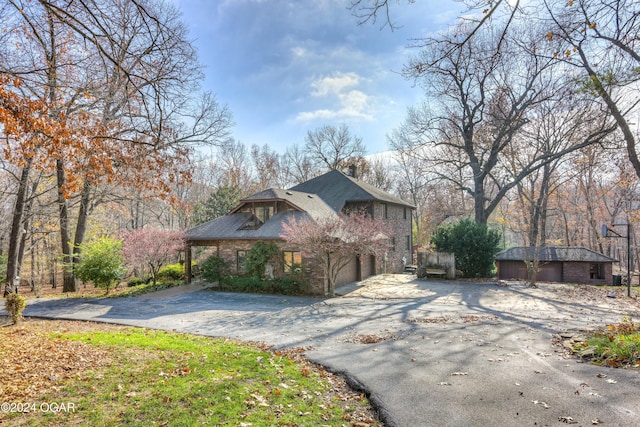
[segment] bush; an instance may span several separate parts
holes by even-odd
[[[200,270],[202,273],[202,278],[209,282],[219,282],[230,274],[230,268],[228,263],[222,258],[218,256],[209,256],[205,261],[200,264]]]
[[[11,292],[6,296],[5,303],[5,307],[15,325],[21,320],[23,311],[26,307],[26,299],[21,295],[15,292]]]
[[[467,219],[454,224],[441,227],[437,229],[431,241],[437,251],[454,253],[456,260],[456,268],[461,271],[463,277],[488,277],[492,274],[495,256],[499,251],[499,244],[501,237],[500,232],[490,229],[486,224],[479,224]]]
[[[143,284],[148,284],[151,280],[150,276],[146,278],[134,276],[135,277],[131,277],[127,282],[127,287],[132,287],[137,286]]]
[[[273,243],[258,242],[247,252],[246,261],[246,269],[248,274],[257,278],[262,278],[265,274],[265,266],[274,259],[279,252],[277,245]]]
[[[179,263],[174,264],[170,264],[160,268],[157,274],[158,280],[175,281],[184,280],[185,276],[184,273],[184,265]]]
[[[298,280],[291,278],[278,278],[271,280],[266,280],[251,276],[242,277],[235,276],[223,278],[219,283],[219,290],[233,292],[258,293],[294,295],[302,294],[304,290],[304,283]]]
[[[122,241],[106,237],[87,243],[81,245],[80,263],[73,270],[76,277],[84,282],[93,282],[94,286],[100,288],[105,288],[108,295],[111,285],[119,281],[123,272],[123,258],[121,252]],[[72,268],[72,266],[66,266],[66,268]]]

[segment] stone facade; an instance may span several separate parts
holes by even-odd
[[[412,264],[413,253],[411,209],[407,207],[388,203],[375,202],[374,206],[373,219],[381,218],[391,227],[393,234],[391,243],[392,247],[388,253],[387,258],[379,263],[377,272],[398,273],[404,270],[403,258],[406,260],[405,264]]]
[[[217,255],[224,259],[231,268],[232,274],[243,275],[242,271],[238,269],[238,251],[249,251],[257,242],[253,240],[224,240],[217,243]],[[307,294],[321,295],[325,293],[324,284],[324,276],[322,266],[317,265],[314,261],[304,257],[303,254],[302,261],[308,282],[307,289]],[[281,240],[271,240],[267,243],[274,243],[281,250],[280,255],[274,263],[273,268],[274,277],[284,277],[286,274],[284,270],[284,261],[282,255],[282,251],[288,251],[301,252],[299,249]]]

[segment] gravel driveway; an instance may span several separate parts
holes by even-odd
[[[566,357],[561,345],[552,345],[556,334],[563,331],[568,336],[578,331],[620,322],[626,314],[640,322],[640,308],[636,300],[623,297],[625,289],[615,293],[595,288],[543,283],[536,288],[515,284],[502,288],[493,283],[419,280],[407,275],[384,275],[338,289],[344,296],[330,299],[236,294],[194,289],[190,292],[174,292],[127,299],[90,299],[31,300],[24,315],[99,321],[266,342],[278,347],[304,347],[310,359],[346,376],[369,392],[387,424],[401,426],[465,426],[575,425],[640,426],[640,370],[603,368]]]

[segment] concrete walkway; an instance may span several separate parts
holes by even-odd
[[[578,425],[640,426],[640,371],[599,367],[567,357],[561,347],[551,345],[556,332],[583,330],[621,321],[626,314],[640,322],[640,309],[636,300],[616,297],[604,291],[553,284],[531,288],[520,285],[499,288],[496,284],[447,281],[421,281],[406,275],[386,275],[338,289],[343,296],[329,299],[224,293],[194,288],[135,298],[31,300],[24,315],[99,321],[266,342],[278,347],[304,347],[310,359],[345,375],[368,391],[388,425],[409,426],[469,426],[562,425],[574,422]]]

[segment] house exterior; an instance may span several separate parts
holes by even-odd
[[[299,220],[305,218],[317,219],[363,209],[374,219],[383,219],[394,230],[390,240],[392,247],[383,261],[372,256],[357,257],[355,253],[353,259],[341,272],[336,282],[337,286],[383,272],[398,272],[403,270],[401,259],[412,260],[412,211],[415,207],[398,198],[337,170],[334,170],[286,190],[271,188],[252,195],[240,201],[239,205],[225,215],[186,231],[186,255],[187,281],[191,276],[190,267],[194,247],[211,247],[215,255],[222,257],[231,267],[234,274],[242,275],[244,256],[258,241],[273,243],[280,249],[281,257],[273,268],[274,277],[286,275],[292,264],[301,264],[307,272],[309,283],[308,294],[322,294],[327,292],[324,274],[321,266],[305,256],[302,249],[293,246],[282,239],[283,224],[292,218]]]
[[[539,247],[538,251],[539,269],[536,280],[543,281],[603,285],[613,285],[612,266],[617,260],[583,247]],[[533,261],[533,248],[527,247],[515,247],[501,252],[495,256],[499,280],[527,280],[527,270],[525,261]]]

